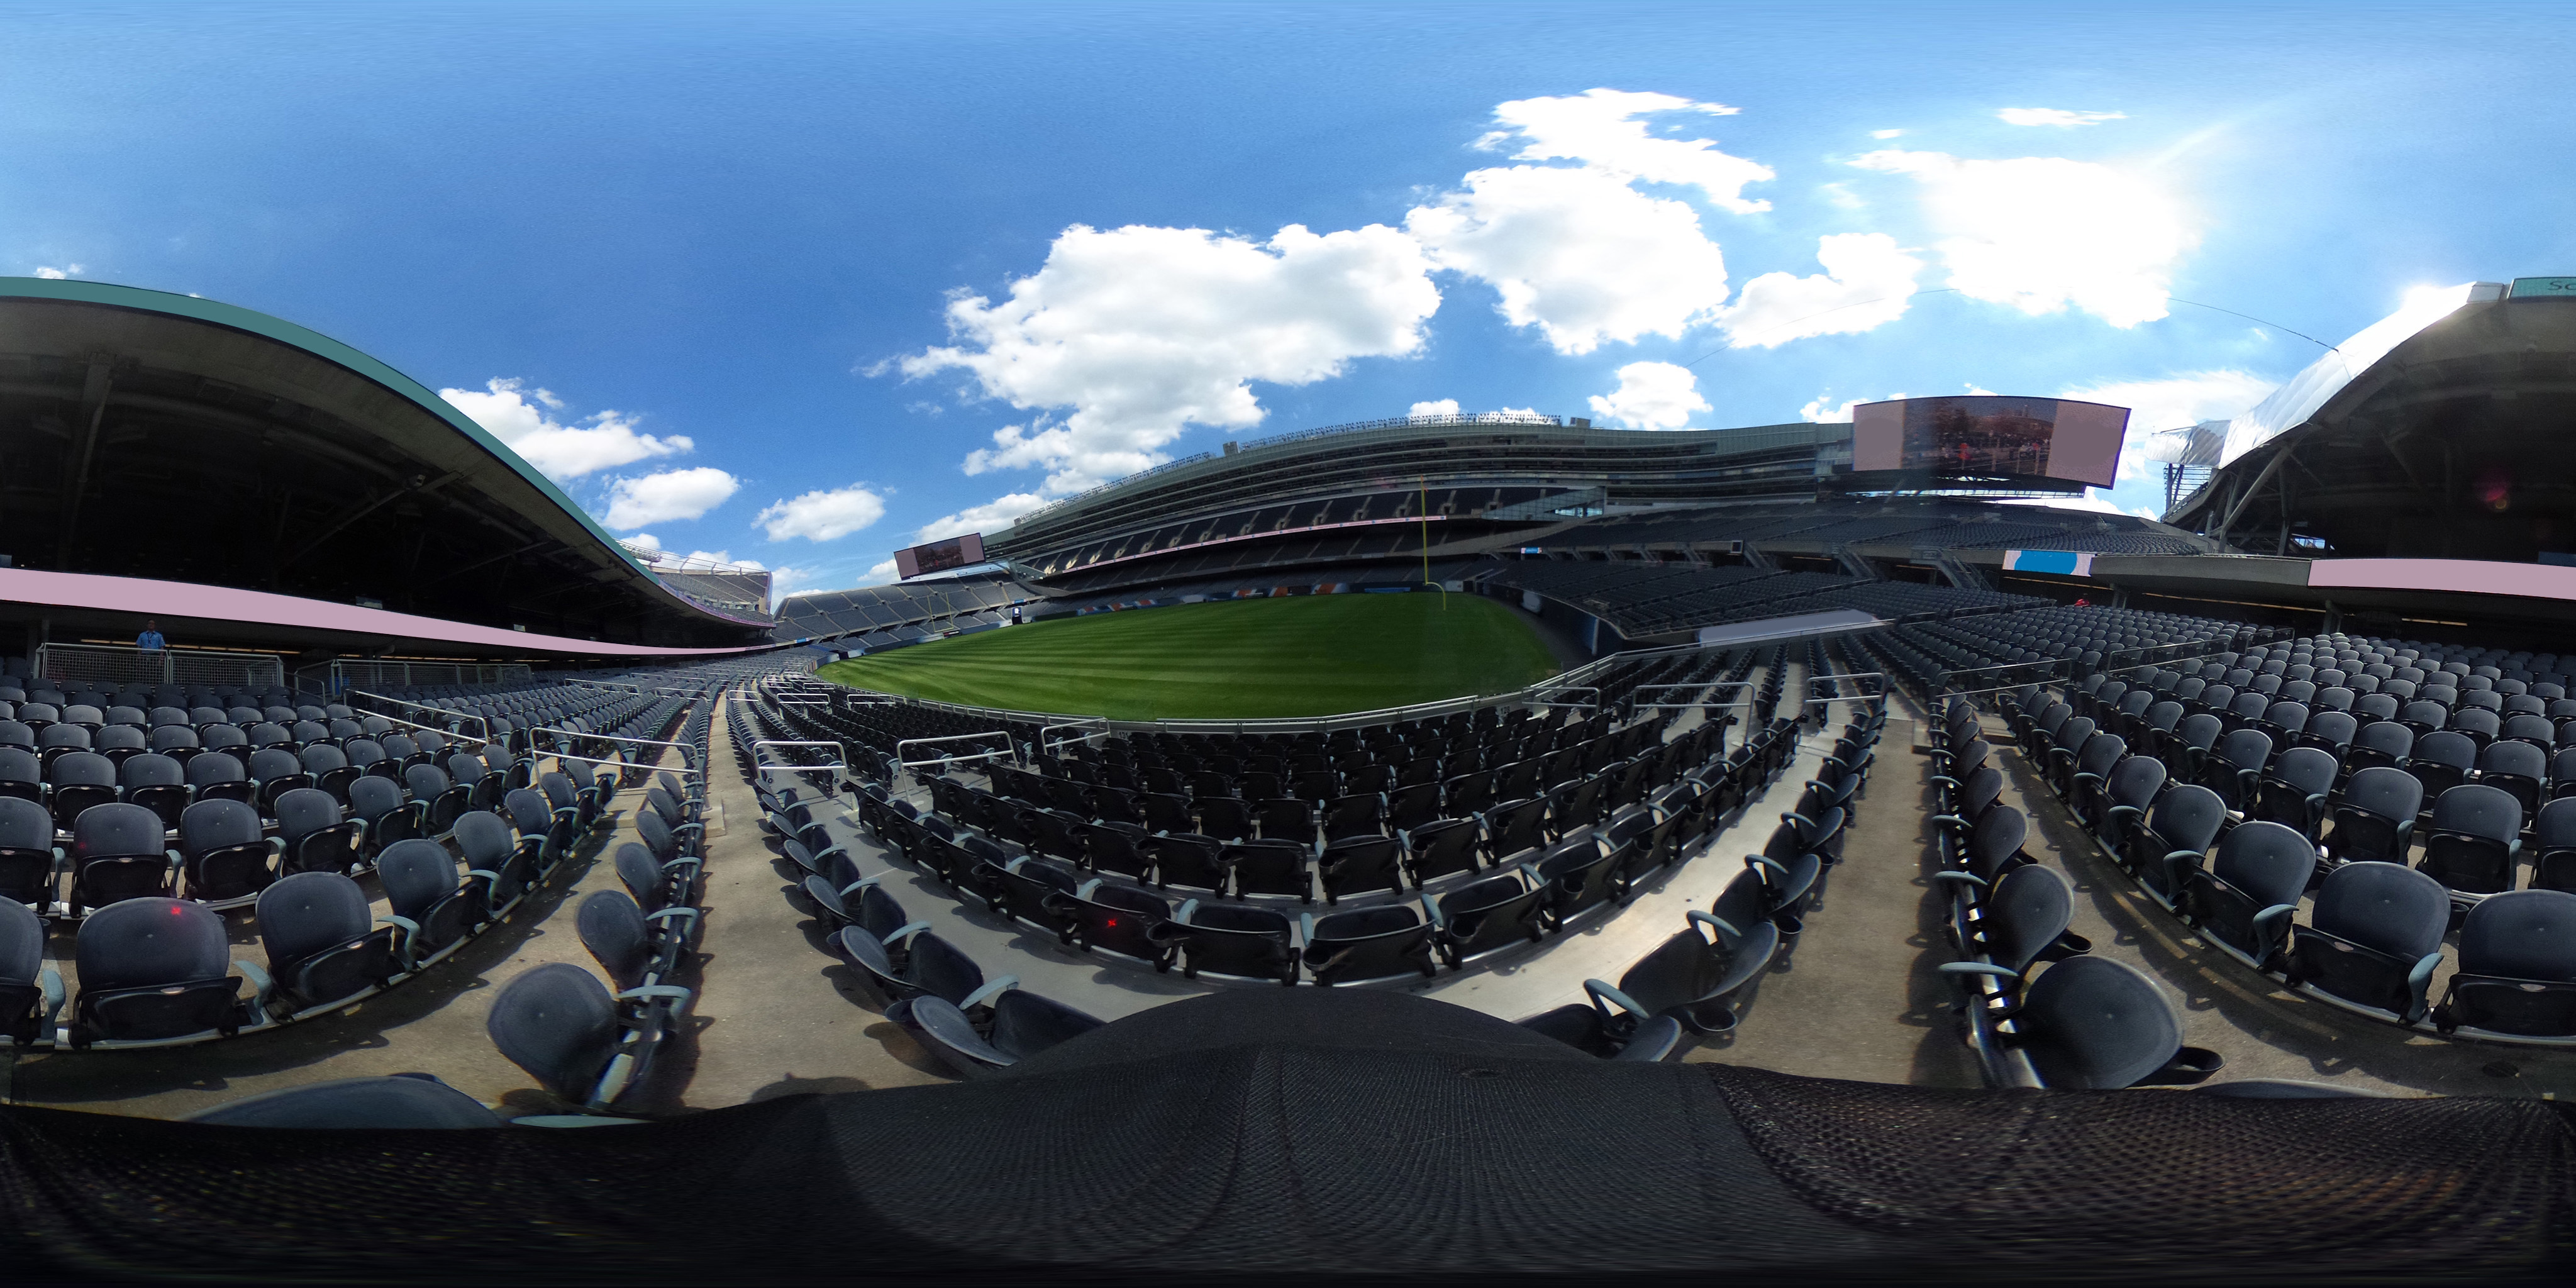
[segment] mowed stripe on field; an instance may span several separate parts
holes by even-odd
[[[825,666],[821,678],[864,688],[963,704],[1131,719],[1304,716],[1368,710],[1517,689],[1554,673],[1548,648],[1511,607],[1468,594],[1414,593],[1282,597],[1133,610],[989,631]]]

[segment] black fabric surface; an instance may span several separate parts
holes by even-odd
[[[1620,1065],[1522,1045],[1495,1022],[1401,995],[1251,990],[1156,1009],[1065,1044],[1006,1079],[779,1100],[631,1127],[377,1132],[234,1129],[25,1108],[0,1110],[0,1273],[19,1281],[69,1276],[482,1283],[1192,1281],[1232,1278],[1484,1281],[1513,1276],[1768,1281],[2557,1278],[2570,1248],[2571,1131],[2555,1106],[2494,1099],[2258,1101],[2177,1092],[1955,1092],[1795,1078],[1719,1065]]]

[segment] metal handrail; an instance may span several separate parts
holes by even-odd
[[[540,733],[553,734],[568,738],[588,738],[620,744],[677,748],[681,751],[684,763],[695,765],[696,745],[692,743],[640,738],[591,732],[584,732],[549,726],[535,726],[529,730],[532,737]]]
[[[1663,701],[1634,703],[1634,708],[1644,710],[1687,709],[1716,710],[1749,709],[1756,705],[1754,700],[1748,699],[1742,701],[1723,703],[1670,702]]]
[[[761,779],[771,772],[849,772],[848,763],[838,760],[824,764],[802,765],[780,764],[758,760],[758,753],[764,748],[827,748],[837,753],[847,755],[847,748],[838,741],[814,740],[755,740],[749,745],[754,757],[754,778]]]
[[[547,752],[531,759],[551,759],[559,762],[568,761],[599,766],[613,766],[621,768],[650,769],[657,773],[672,772],[685,776],[705,779],[707,771],[703,768],[685,763],[679,766],[644,765],[631,761],[606,759],[580,756],[559,752]]]
[[[475,743],[479,747],[489,747],[493,741],[487,737],[479,737],[424,724],[376,712],[369,712],[368,715],[410,728],[439,734],[444,738],[454,738]]]
[[[1090,718],[1084,720],[1058,723],[1041,727],[1039,741],[1042,749],[1051,755],[1058,747],[1079,743],[1088,744],[1097,738],[1105,738],[1112,733],[1105,718]],[[1058,740],[1050,736],[1056,731],[1066,729],[1087,729],[1080,738]]]
[[[1017,738],[1006,729],[971,733],[899,740],[895,753],[898,762],[907,770],[921,765],[961,763],[965,761],[988,760],[1002,755],[1017,759],[1019,754]],[[907,758],[905,749],[917,745],[964,741],[976,738],[1001,738],[1010,745],[1003,749],[959,757],[943,757],[938,759],[915,762]]]
[[[487,743],[491,741],[489,720],[482,716],[366,691],[353,689],[349,691],[352,695],[380,701],[395,703],[412,709],[430,711],[461,720],[473,720],[482,727],[481,740]]]
[[[1749,680],[1711,680],[1707,681],[1642,685],[1632,686],[1631,694],[1674,689],[1694,690],[1725,689],[1738,689],[1754,687],[1754,682]]]

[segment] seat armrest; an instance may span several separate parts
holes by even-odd
[[[1613,1007],[1640,1022],[1652,1018],[1651,1012],[1606,981],[1595,979],[1586,979],[1583,988],[1605,1020],[1611,1018]]]
[[[274,993],[274,983],[265,970],[250,961],[237,959],[232,963],[254,987],[254,996],[251,1001],[249,1016],[252,1024],[256,1025],[264,1021],[268,1005]]]
[[[1973,887],[1982,888],[1988,883],[1971,873],[1959,870],[1943,869],[1929,874],[1933,881],[1948,881],[1954,883],[1964,883]]]
[[[977,1006],[987,1004],[993,998],[1004,992],[1017,987],[1019,982],[1016,976],[1004,976],[989,982],[972,992],[958,1004],[959,1011],[968,1011]]]
[[[1939,973],[1952,976],[1990,976],[2002,979],[2019,979],[2021,973],[1995,964],[1978,962],[1951,962],[1940,964],[1937,968]]]
[[[1731,939],[1740,937],[1742,932],[1732,925],[1710,912],[1691,908],[1686,914],[1686,923],[1693,925],[1705,924],[1716,929],[1722,937]]]
[[[421,930],[418,923],[408,918],[389,914],[376,918],[377,924],[394,926],[402,932],[402,941],[399,956],[403,970],[407,973],[417,967],[411,939]]]
[[[615,1101],[627,1088],[635,1073],[635,1055],[631,1052],[621,1051],[613,1058],[585,1107],[594,1109],[604,1108]]]

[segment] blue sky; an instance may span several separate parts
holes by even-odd
[[[2576,271],[2576,123],[2564,77],[2576,21],[2564,6],[1087,5],[624,5],[15,7],[0,54],[0,274],[57,273],[209,296],[314,326],[446,391],[620,531],[778,568],[783,587],[830,588],[883,580],[891,549],[1007,516],[1144,464],[1247,437],[1434,406],[1535,409],[1641,428],[1778,423],[1897,393],[2074,393],[2138,407],[2135,432],[2239,411],[2322,351],[2290,330],[2338,342],[2427,285]],[[2106,498],[2124,509],[2159,499],[2142,474]]]

